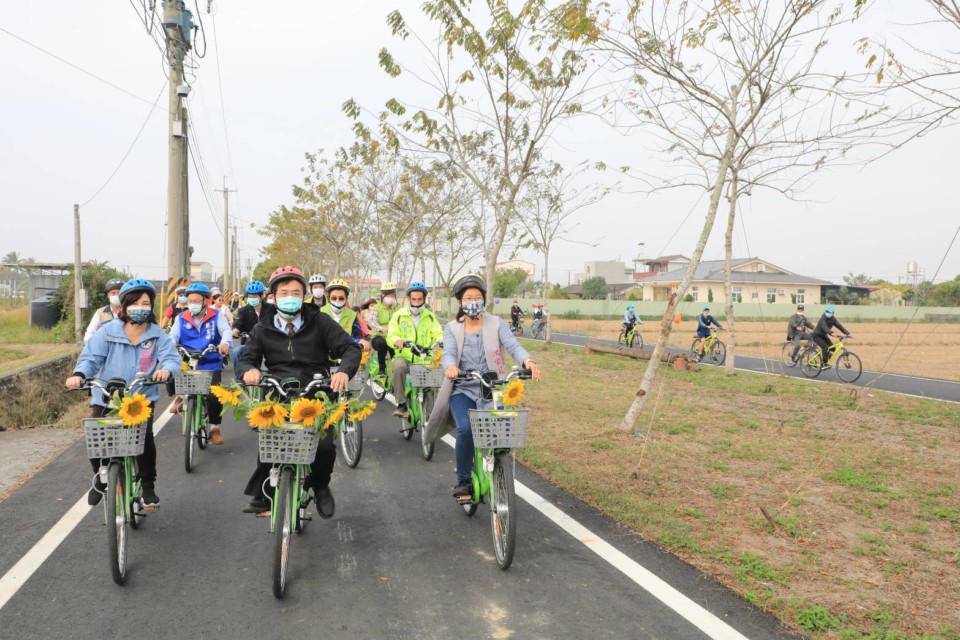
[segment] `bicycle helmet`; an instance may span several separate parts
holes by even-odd
[[[125,282],[121,279],[115,278],[107,281],[104,286],[104,293],[108,293],[112,290],[118,290],[122,288]]]
[[[307,281],[303,273],[298,269],[289,265],[276,269],[271,275],[269,281],[269,288],[271,292],[275,291],[280,282],[293,279],[299,281],[306,291],[307,287]]]
[[[392,282],[386,282],[380,289],[381,296],[382,295],[388,292],[395,292],[398,288],[396,283]]]
[[[513,302],[513,304],[518,304],[518,300],[516,299],[514,299]]]
[[[337,289],[343,290],[346,295],[349,296],[351,290],[346,281],[342,279],[338,278],[328,282],[330,283],[326,286],[326,290],[328,294],[333,291]]]
[[[194,283],[187,287],[185,292],[188,295],[196,293],[201,295],[205,298],[211,297],[211,292],[210,288],[206,285],[202,283]]]
[[[121,286],[120,291],[121,298],[132,292],[147,292],[152,300],[156,297],[156,289],[152,283],[146,280],[137,278],[134,278],[129,280]]]
[[[315,274],[310,277],[309,281],[309,285],[319,284],[322,285],[327,285],[327,281],[325,277],[319,274]],[[334,280],[335,283],[338,280]]]
[[[248,295],[261,295],[265,292],[265,288],[262,282],[255,280],[250,281],[246,287],[245,292]]]
[[[708,311],[711,309],[707,306],[704,306],[702,309],[702,311]]]
[[[636,306],[632,303],[629,303],[626,308],[628,310],[633,310],[635,307]]]
[[[176,293],[179,294],[177,295],[186,293],[187,287],[185,286],[181,286],[176,289]]]
[[[426,295],[428,294],[428,290],[427,286],[423,283],[418,281],[414,281],[407,286],[406,293],[409,294],[414,291],[419,291]]]
[[[830,305],[825,308],[825,312],[830,313],[835,313],[835,309],[833,305]]]
[[[458,300],[462,299],[464,291],[469,288],[476,288],[480,290],[485,298],[487,294],[487,286],[484,280],[480,276],[474,275],[468,275],[461,278],[454,284],[453,289],[454,296]]]

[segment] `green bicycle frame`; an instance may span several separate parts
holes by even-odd
[[[487,449],[475,448],[474,461],[474,467],[471,473],[473,488],[471,503],[478,504],[484,496],[490,495],[492,490],[492,468],[488,471],[485,466],[485,458],[489,456],[492,460],[494,449]]]
[[[718,336],[716,330],[713,330],[709,336],[705,338],[701,339],[702,353],[705,354],[709,353],[718,339]]]
[[[372,352],[368,362],[368,370],[372,379],[377,379],[381,378],[379,371],[379,363],[375,352]],[[389,391],[392,387],[391,368],[389,365],[385,368],[384,374],[382,377],[382,384],[385,390]]]
[[[203,427],[202,414],[201,406],[206,406],[201,404],[206,402],[207,395],[188,395],[186,399],[195,398],[194,409],[190,418],[192,433],[197,434],[201,432]],[[182,420],[182,435],[187,436],[188,420]]]
[[[290,504],[291,514],[291,522],[296,523],[299,509],[307,497],[307,492],[303,490],[303,480],[306,476],[306,465],[279,464],[275,466],[277,473],[277,483],[273,490],[273,496],[272,505],[275,505],[279,499],[280,480],[283,470],[287,468],[292,469],[293,485],[291,488],[291,499]],[[270,522],[270,533],[274,533],[277,522],[277,510],[271,507]]]
[[[122,507],[118,504],[117,507],[118,511],[114,515],[123,515],[125,523],[131,521],[133,514],[133,505],[135,501],[134,496],[139,495],[141,487],[141,479],[134,480],[136,475],[135,470],[135,457],[131,456],[121,458],[117,457],[107,459],[106,463],[101,465],[101,469],[108,470],[114,464],[122,465],[124,473],[124,481],[125,503]],[[121,507],[124,513],[118,512]],[[99,469],[96,477],[100,477]],[[103,484],[107,484],[103,478]]]
[[[827,366],[832,366],[840,355],[845,349],[842,339],[839,339],[828,348],[828,357],[826,363]],[[815,365],[822,363],[822,348],[821,350],[817,344],[818,350],[811,360],[811,364]]]

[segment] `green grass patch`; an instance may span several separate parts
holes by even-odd
[[[827,607],[819,606],[813,606],[801,610],[797,613],[796,618],[797,625],[806,632],[827,632],[838,628],[843,624],[845,620],[843,616],[834,616]]]
[[[612,449],[616,447],[616,443],[608,440],[602,439],[595,439],[590,442],[590,446],[593,451],[598,451]]]
[[[890,489],[880,483],[880,472],[873,470],[858,470],[850,466],[843,466],[830,473],[823,474],[823,479],[848,487],[855,488],[878,493],[890,493]]]

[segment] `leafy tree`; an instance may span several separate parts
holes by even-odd
[[[512,297],[516,295],[521,286],[525,281],[528,275],[526,271],[517,267],[516,269],[497,271],[494,277],[494,296],[500,298]]]
[[[865,274],[855,274],[850,271],[847,275],[843,276],[843,280],[846,285],[856,287],[865,286],[872,283],[872,278]]]
[[[548,294],[548,299],[569,299],[569,295],[565,292],[560,284],[555,284],[550,287]]]
[[[595,276],[586,280],[582,283],[583,299],[590,300],[601,300],[606,298],[607,291],[605,278],[601,276]]]
[[[713,288],[708,288],[708,302],[713,304],[714,300],[714,295],[712,289]]]
[[[84,331],[86,324],[95,312],[109,303],[104,288],[108,280],[116,278],[127,280],[129,275],[112,267],[106,262],[91,261],[82,265],[81,276],[83,287],[87,292],[87,306],[84,310],[84,316],[81,320],[81,326]],[[60,286],[53,296],[53,304],[59,309],[61,321],[68,332],[67,337],[72,337],[78,340],[83,336],[72,336],[74,324],[74,281],[72,265],[68,271],[68,275],[62,280]]]

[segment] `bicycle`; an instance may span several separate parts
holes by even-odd
[[[206,402],[212,381],[213,371],[196,370],[201,359],[208,354],[217,351],[217,345],[210,344],[202,351],[188,350],[178,345],[178,351],[187,363],[188,368],[175,378],[175,393],[180,396],[184,396],[184,410],[182,422],[182,434],[184,438],[184,465],[186,473],[191,473],[194,465],[194,441],[201,450],[205,450],[209,440],[209,417],[206,410]]]
[[[376,352],[372,352],[368,364],[368,369],[370,386],[374,399],[379,402],[384,399],[389,389],[392,388],[391,367],[391,358],[387,357],[387,365],[382,375],[379,371],[379,364]]]
[[[113,580],[119,586],[125,583],[129,526],[137,530],[146,516],[145,510],[152,510],[157,507],[145,507],[141,495],[142,485],[138,475],[137,457],[144,452],[148,421],[136,426],[124,427],[120,417],[83,418],[84,432],[88,458],[101,461],[101,465],[94,479],[105,485],[104,516],[107,527],[108,559]],[[139,373],[128,387],[123,379],[111,379],[105,385],[97,379],[88,379],[77,391],[101,390],[110,398],[115,391],[121,398],[142,387],[159,384],[148,380],[146,373]]]
[[[523,336],[524,332],[524,328],[522,318],[524,314],[520,313],[515,323],[511,317],[510,329],[513,335],[519,337]]]
[[[718,339],[718,329],[712,329],[710,335],[703,340],[703,352],[701,353],[699,348],[701,341],[700,337],[695,337],[691,346],[690,352],[693,359],[699,362],[705,359],[711,360],[710,364],[721,365],[725,362],[726,350],[724,343]]]
[[[788,368],[793,368],[799,361],[804,349],[802,345],[796,360],[792,356],[793,352],[796,347],[792,339],[788,339],[784,341],[781,350],[781,361],[783,365]],[[808,337],[801,337],[801,342],[806,342],[808,347],[811,339],[808,334],[802,334]]]
[[[526,431],[529,414],[527,409],[505,409],[500,402],[494,400],[492,409],[480,410],[470,409],[469,414],[475,450],[472,474],[473,489],[470,499],[458,500],[466,515],[471,517],[475,514],[479,504],[489,496],[491,530],[496,559],[500,568],[505,571],[511,565],[515,550],[517,526],[515,485],[514,481],[515,459],[511,450],[526,446]],[[496,372],[484,372],[474,371],[460,372],[459,380],[478,380],[485,389],[492,393],[515,379],[530,379],[531,371],[514,367],[504,379],[498,379]]]
[[[621,329],[618,340],[619,344],[632,348],[643,349],[643,338],[639,331],[639,324],[634,322],[629,330]]]
[[[830,335],[838,340],[830,346],[827,361],[823,363],[821,348],[815,344],[807,348],[800,357],[801,369],[806,377],[815,378],[825,369],[834,367],[838,376],[843,382],[852,383],[859,379],[862,373],[862,363],[860,357],[845,348],[844,339],[848,339],[853,336],[842,337],[832,334]]]
[[[263,492],[271,504],[271,510],[257,515],[270,518],[269,532],[275,537],[272,558],[272,590],[275,597],[281,600],[286,594],[287,575],[292,537],[291,533],[303,534],[306,522],[313,521],[306,510],[312,500],[308,489],[304,488],[304,481],[309,473],[322,436],[313,428],[287,427],[258,428],[258,445],[260,461],[273,465],[263,486]],[[275,391],[283,401],[314,395],[318,392],[332,393],[327,379],[317,373],[309,384],[301,389],[296,379],[282,381],[268,374],[263,374],[260,384],[244,386]]]
[[[532,339],[539,339],[543,337],[545,328],[547,323],[547,318],[545,317],[539,319],[535,318],[532,326]]]
[[[361,457],[363,448],[363,428],[362,421],[347,421],[339,430],[339,437],[345,463],[351,468],[357,468]],[[348,389],[351,396],[356,393],[357,398],[361,398],[370,376],[366,370],[360,369],[349,382]],[[336,368],[331,368],[331,375],[336,372]]]
[[[431,461],[434,451],[434,443],[426,440],[426,422],[435,403],[436,391],[443,383],[443,372],[439,367],[430,366],[420,363],[411,363],[405,386],[405,394],[408,410],[408,418],[401,418],[401,432],[406,440],[411,440],[413,432],[419,430],[421,437],[421,452],[425,461]],[[404,343],[404,348],[410,348],[414,355],[420,358],[427,358],[437,346],[431,347],[422,347],[409,341]]]

